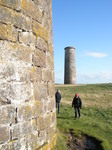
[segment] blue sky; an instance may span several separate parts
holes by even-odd
[[[77,84],[88,83],[108,83],[112,82],[112,0],[52,0],[53,4],[52,6],[53,14],[53,29],[54,51],[54,55],[55,77],[55,82],[58,83],[63,83],[64,81],[64,48],[68,46],[72,46],[75,47],[76,51],[76,78]]]

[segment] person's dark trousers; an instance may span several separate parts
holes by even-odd
[[[77,117],[77,112],[79,117],[81,116],[80,112],[80,108],[79,107],[75,107],[75,120]]]
[[[58,114],[60,111],[60,103],[56,103],[56,108],[58,108]]]

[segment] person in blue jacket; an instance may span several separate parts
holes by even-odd
[[[57,89],[57,92],[55,94],[56,104],[56,108],[58,108],[58,114],[60,111],[60,105],[61,97],[60,90]]]

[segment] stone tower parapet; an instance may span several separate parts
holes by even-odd
[[[76,71],[75,56],[75,48],[73,47],[66,47],[65,50],[65,63],[64,78],[64,84],[76,84]]]
[[[55,100],[54,95],[55,91],[54,86],[54,56],[53,47],[52,24],[52,0],[0,0],[0,150],[30,150],[43,149],[47,150],[52,148],[55,143],[56,139],[56,119]]]

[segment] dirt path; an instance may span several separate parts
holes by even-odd
[[[101,141],[99,141],[96,139],[87,135],[83,135],[82,137],[76,137],[72,132],[71,130],[70,133],[65,135],[68,137],[68,141],[67,146],[69,150],[103,150],[102,146],[101,145]]]

